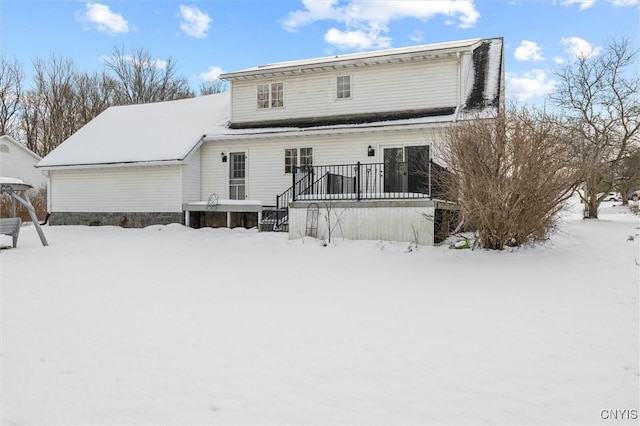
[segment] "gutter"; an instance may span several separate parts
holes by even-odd
[[[120,162],[100,163],[78,164],[70,164],[46,165],[42,166],[36,165],[36,168],[46,171],[62,169],[89,169],[115,167],[135,167],[154,166],[175,165],[179,165],[183,163],[183,159],[173,159],[169,160],[140,161]]]

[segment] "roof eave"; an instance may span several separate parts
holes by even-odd
[[[42,165],[36,164],[35,167],[42,170],[48,171],[64,169],[89,169],[100,168],[123,167],[137,167],[158,166],[179,165],[184,162],[184,158],[182,159],[161,160],[139,161],[121,161],[101,163],[66,164]]]
[[[428,48],[426,44],[423,49],[392,49],[385,51],[374,52],[369,56],[354,56],[347,55],[312,59],[308,60],[278,63],[232,72],[220,74],[220,78],[224,80],[246,80],[260,78],[308,74],[308,73],[366,67],[383,64],[408,63],[423,60],[437,59],[455,56],[457,52],[471,50],[483,39],[472,39],[462,41],[452,46],[446,44],[438,45]]]
[[[268,139],[288,137],[328,135],[366,133],[393,132],[438,127],[447,125],[453,121],[453,115],[445,116],[431,117],[429,121],[415,120],[408,122],[380,122],[357,125],[340,125],[304,128],[293,128],[271,129],[267,132],[256,129],[256,133],[250,133],[246,132],[234,134],[211,134],[204,137],[204,142],[209,142],[232,141],[240,139],[248,139],[252,140],[261,139]]]

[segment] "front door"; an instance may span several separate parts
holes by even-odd
[[[230,156],[229,175],[229,195],[230,199],[243,200],[246,198],[246,157],[244,152],[232,152],[228,155]]]

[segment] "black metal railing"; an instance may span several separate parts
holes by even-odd
[[[292,174],[292,186],[276,197],[276,208],[286,208],[289,201],[304,200],[367,200],[396,199],[440,198],[442,190],[441,186],[434,177],[440,177],[447,172],[444,168],[431,161],[420,165],[404,162],[374,163],[365,163],[296,167]]]
[[[292,173],[293,183],[291,187],[290,187],[282,193],[276,196],[276,210],[287,208],[288,202],[292,200],[296,189],[298,193],[304,192],[307,187],[310,186],[310,182],[308,180],[308,176],[304,175],[297,180],[296,181],[296,176],[295,169],[300,169],[300,167],[294,168],[294,173]]]

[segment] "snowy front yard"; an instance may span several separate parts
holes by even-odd
[[[423,246],[408,253],[407,243],[340,241],[323,248],[317,240],[289,241],[286,234],[224,229],[190,229],[177,225],[132,229],[109,227],[44,227],[50,247],[42,247],[33,227],[23,227],[17,248],[0,252],[2,321],[0,347],[2,424],[608,424],[638,424],[638,419],[602,420],[616,410],[639,410],[639,220],[614,203],[606,203],[598,221],[583,221],[572,215],[546,245],[499,253]]]

